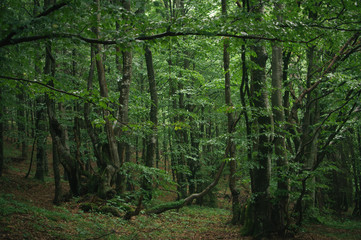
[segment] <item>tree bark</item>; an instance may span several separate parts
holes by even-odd
[[[275,222],[276,230],[279,235],[284,235],[288,218],[289,183],[289,180],[287,175],[288,171],[288,164],[284,131],[284,123],[285,121],[282,91],[283,87],[283,70],[282,65],[283,61],[282,46],[275,42],[272,47],[272,94],[271,98],[272,104],[272,109],[274,124],[274,136],[273,140],[274,152],[276,160],[277,170],[276,172],[277,176],[276,204],[274,204],[274,214],[273,219]],[[279,11],[284,7],[280,4],[276,2],[275,7],[278,22],[282,22],[282,18],[277,11]]]
[[[44,123],[45,125],[44,107],[44,96],[37,96],[35,102],[35,129],[36,149],[36,167],[35,178],[40,180],[44,180],[44,176],[45,152],[44,146],[45,142],[45,138],[44,134],[45,128]],[[41,71],[37,63],[39,63],[41,59],[40,54],[36,52],[34,62],[35,60],[35,67],[34,71],[36,76],[41,74]],[[37,10],[40,6],[40,3],[38,1],[34,1],[34,8],[33,12],[34,16],[37,14]],[[40,47],[39,45],[36,47]]]
[[[360,168],[361,170],[360,162],[356,157],[355,150],[352,150],[353,160],[353,171],[354,179],[355,197],[354,195],[355,201],[355,205],[352,214],[353,216],[360,217],[361,215],[361,181]],[[359,127],[356,131],[357,141],[357,149],[356,147],[359,157],[361,154],[361,137],[360,130]]]
[[[3,125],[4,117],[4,110],[3,103],[4,105],[3,97],[2,88],[0,88],[0,178],[3,174],[4,164],[5,161],[4,160],[4,124]]]
[[[284,123],[285,119],[284,114],[284,108],[282,100],[283,79],[282,74],[282,47],[276,44],[275,43],[272,47],[272,108],[274,124],[274,138],[273,140],[274,152],[276,159],[277,171],[278,177],[276,199],[275,210],[276,216],[273,218],[276,222],[277,231],[280,235],[284,235],[286,224],[288,220],[288,211],[289,189],[289,180],[287,175],[288,169],[288,164],[285,141],[284,130]]]
[[[304,115],[302,121],[302,129],[299,148],[296,157],[297,157],[296,161],[303,163],[303,168],[306,172],[313,168],[317,158],[317,153],[318,149],[317,145],[318,133],[312,130],[312,126],[317,123],[319,115],[318,102],[313,100],[313,96],[315,95],[314,91],[306,93],[306,107]],[[301,191],[300,198],[298,198],[296,206],[296,210],[298,213],[298,217],[297,224],[301,226],[303,219],[303,213],[306,207],[314,206],[315,196],[313,189],[310,193],[311,197],[311,201],[308,201],[306,205],[303,200],[303,197],[306,193],[307,180],[303,181],[303,187]],[[314,69],[315,53],[315,46],[308,47],[307,58],[307,72],[306,87],[308,88],[312,85],[311,82]],[[311,181],[315,181],[315,177],[311,177]]]
[[[122,135],[126,136],[129,135],[126,131],[122,130],[122,126],[127,124],[129,121],[128,113],[129,103],[129,94],[132,78],[132,68],[133,54],[131,48],[131,44],[128,44],[125,51],[124,49],[122,53],[123,55],[123,66],[122,70],[123,78],[118,82],[118,86],[120,94],[119,101],[119,113],[118,118],[120,122],[121,126],[118,126],[117,135]],[[120,163],[121,167],[126,161],[129,161],[126,156],[130,156],[128,152],[130,151],[130,147],[128,143],[124,140],[118,143],[118,147]],[[118,174],[117,179],[117,189],[120,194],[124,193],[126,189],[126,178],[123,174]],[[121,0],[122,6],[127,12],[131,12],[131,0]],[[128,137],[124,137],[121,139],[125,139]]]
[[[158,120],[157,116],[158,108],[158,101],[156,84],[153,64],[153,60],[152,53],[148,46],[146,44],[145,49],[145,57],[147,69],[150,96],[151,98],[151,103],[149,116],[152,123],[152,129],[150,135],[149,133],[146,140],[147,142],[147,152],[145,162],[146,167],[154,167],[154,160],[156,148],[157,138],[157,130]],[[148,192],[147,197],[149,201],[152,197],[152,182],[148,181],[149,180],[143,179],[144,184],[143,188]]]
[[[229,46],[229,39],[225,38],[223,44],[223,60],[225,76],[225,103],[227,106],[227,116],[228,122],[227,127],[229,136],[228,137],[229,144],[230,146],[229,155],[225,157],[230,158],[229,165],[230,169],[229,182],[229,187],[231,192],[232,198],[232,218],[231,223],[235,225],[240,223],[240,218],[241,208],[239,200],[239,196],[240,194],[236,187],[236,176],[237,164],[235,158],[235,151],[236,147],[232,136],[235,130],[234,125],[234,113],[233,109],[234,109],[231,99],[231,90],[230,85],[231,87],[230,68],[229,69],[230,62],[230,58],[228,50]],[[227,16],[227,0],[222,0],[222,13],[223,17]]]
[[[88,101],[84,103],[84,118],[87,131],[93,146],[93,148],[94,154],[97,160],[98,167],[102,168],[101,167],[101,163],[102,165],[104,161],[102,157],[101,148],[101,144],[98,144],[100,141],[96,132],[91,123],[90,114],[90,104]],[[91,47],[90,55],[91,61],[88,78],[87,81],[87,90],[90,95],[93,90],[93,82],[95,66],[95,48],[93,44]]]
[[[55,190],[53,202],[54,204],[59,205],[62,199],[62,191],[60,179],[61,179],[60,170],[59,171],[60,156],[58,152],[57,142],[55,140],[56,134],[52,124],[51,123],[51,118],[56,118],[55,104],[54,100],[52,100],[48,93],[45,97],[49,119],[49,126],[52,139],[53,161],[53,167],[55,187]],[[54,71],[52,71],[52,68],[55,68],[55,62],[52,61],[51,50],[50,43],[47,43],[46,50],[46,65],[44,70],[44,74],[50,74],[54,76]],[[73,190],[72,188],[72,193],[77,196],[78,192]],[[48,84],[52,86],[54,85],[52,81]]]
[[[111,183],[115,181],[117,177],[117,173],[120,168],[120,162],[117,144],[115,136],[112,125],[109,119],[110,113],[108,109],[102,109],[103,116],[105,123],[105,130],[107,138],[107,144],[102,146],[104,152],[102,160],[105,162],[100,165],[106,166],[103,170],[105,173],[102,180],[101,187],[99,190],[99,196],[105,197],[108,191],[112,191]],[[106,81],[105,72],[103,63],[103,59],[102,48],[101,44],[96,44],[96,61],[97,73],[100,90],[100,95],[106,102],[108,98],[108,89]],[[101,21],[100,8],[100,4],[99,0],[94,0],[97,5],[97,19],[98,25]],[[100,38],[100,34],[99,25],[95,29],[95,33],[98,39]],[[109,159],[106,158],[105,155],[109,155]]]
[[[199,125],[191,115],[189,116],[190,128],[189,134],[190,140],[190,151],[189,151],[191,156],[188,161],[188,164],[190,172],[188,180],[189,182],[189,194],[192,194],[197,192],[201,189],[199,189],[200,183],[199,179],[200,163],[201,156],[200,155],[200,143],[201,135],[199,131]],[[190,103],[187,106],[187,110],[191,113],[195,113],[196,104]],[[193,97],[189,95],[187,95],[189,102],[193,102],[190,99]],[[196,86],[196,79],[192,78],[194,86]],[[193,71],[195,71],[195,62],[193,62]]]
[[[54,177],[55,189],[53,203],[59,205],[62,200],[62,196],[61,179],[59,167],[60,159],[59,160],[60,155],[59,155],[57,143],[55,140],[56,134],[52,124],[52,118],[56,118],[55,102],[47,93],[45,96],[45,100],[47,107],[47,111],[49,120],[49,124],[50,132],[52,139],[53,161],[53,167]],[[52,54],[51,43],[47,41],[45,48],[45,59],[44,74],[49,76],[55,77],[55,60]],[[55,0],[44,0],[44,7],[46,8],[55,3]],[[55,86],[52,80],[48,84],[51,86]],[[72,192],[76,195],[77,195],[77,192]]]
[[[27,139],[26,129],[26,125],[25,110],[24,106],[25,102],[25,94],[26,94],[23,86],[21,86],[21,93],[17,95],[19,103],[17,113],[17,121],[19,137],[18,137],[20,145],[21,153],[21,158],[25,160],[27,159],[27,144],[26,137]]]
[[[269,155],[271,151],[271,146],[268,134],[271,130],[271,120],[269,112],[269,105],[266,78],[266,62],[268,58],[264,44],[261,42],[257,42],[252,46],[252,50],[255,52],[255,56],[251,56],[251,60],[259,67],[251,71],[251,85],[252,103],[257,112],[254,112],[254,122],[257,133],[254,139],[254,148],[253,150],[255,155],[253,159],[257,166],[252,169],[252,190],[253,200],[248,207],[252,213],[248,215],[243,231],[244,234],[253,236],[257,239],[269,235],[273,228],[271,216],[272,206],[269,192],[271,164]],[[263,14],[264,10],[263,5],[259,5],[254,8],[257,13]]]
[[[35,116],[36,118],[35,122],[36,134],[36,149],[37,147],[36,153],[37,151],[36,158],[36,167],[35,178],[39,180],[44,181],[45,177],[45,166],[46,150],[45,152],[46,144],[46,133],[45,118],[45,114],[44,97],[42,96],[38,96],[36,100],[36,112]]]

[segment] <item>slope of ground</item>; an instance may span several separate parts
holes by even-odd
[[[129,221],[125,221],[121,218],[95,212],[85,213],[79,209],[79,204],[76,199],[59,207],[55,207],[52,203],[54,188],[53,181],[49,177],[45,182],[35,181],[33,171],[29,178],[24,178],[29,164],[26,160],[22,162],[8,162],[4,174],[0,179],[0,239],[111,239],[251,239],[240,235],[240,227],[227,224],[230,219],[230,211],[226,209],[200,207],[196,206],[186,207],[178,211],[169,211],[160,215],[148,216],[141,215],[134,217]],[[327,225],[311,225],[297,235],[294,239],[303,239],[307,240],[316,239],[324,240],[329,239],[347,239],[352,240],[361,239],[361,223],[356,221],[346,221],[342,223],[335,221]],[[63,188],[67,189],[67,184],[63,182]]]

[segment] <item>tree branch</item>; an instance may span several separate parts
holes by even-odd
[[[18,44],[21,43],[47,39],[58,39],[62,38],[67,39],[71,39],[72,38],[81,40],[87,43],[98,44],[110,45],[114,45],[123,43],[139,41],[147,41],[159,39],[167,37],[188,36],[195,36],[218,37],[225,37],[241,39],[266,40],[270,41],[283,42],[298,43],[302,43],[306,44],[314,41],[323,35],[320,35],[308,40],[300,40],[300,41],[288,39],[282,39],[262,36],[245,34],[241,35],[226,33],[202,32],[178,32],[169,31],[162,33],[153,35],[145,36],[139,36],[126,41],[124,38],[113,40],[106,40],[90,38],[87,38],[77,34],[61,33],[54,33],[43,35],[22,37],[13,39],[12,37],[4,39],[0,41],[0,48],[5,46]]]
[[[46,16],[65,6],[70,2],[69,0],[65,0],[65,1],[60,2],[56,4],[55,4],[46,10],[36,16],[35,18],[39,18],[45,16]]]
[[[311,74],[313,75],[321,72],[321,77],[320,75],[319,80],[314,83],[308,88],[303,91],[296,100],[291,111],[294,112],[300,107],[301,103],[301,102],[306,95],[307,94],[313,91],[324,79],[325,75],[333,71],[338,67],[337,63],[341,61],[343,61],[347,58],[358,49],[361,45],[361,41],[357,41],[357,43],[355,43],[358,38],[359,38],[361,32],[357,32],[350,38],[347,41],[340,49],[338,53],[334,55],[332,59],[325,63],[325,65],[321,67]],[[350,48],[347,48],[351,45],[354,47]],[[325,66],[326,65],[327,65],[326,69]]]
[[[68,95],[81,99],[86,100],[82,96],[72,93],[59,89],[53,87],[44,83],[36,81],[20,78],[11,77],[7,76],[1,76],[0,74],[0,79],[14,80],[15,81],[26,82],[34,84],[37,84],[47,88],[54,91]],[[116,119],[118,123],[124,126],[127,126],[130,130],[134,130],[133,129],[129,124],[124,123],[118,119],[115,115],[113,111],[110,111],[110,113],[114,119]],[[94,104],[94,102],[91,103]]]
[[[65,90],[58,89],[44,83],[32,80],[25,79],[21,78],[18,78],[6,76],[1,76],[0,74],[0,78],[5,79],[18,81],[31,83],[33,84],[37,84],[52,90],[57,92],[72,96],[77,98],[84,99],[81,96],[76,94],[64,91]]]
[[[198,193],[194,193],[185,198],[175,202],[173,202],[162,204],[150,209],[145,212],[147,214],[159,214],[169,210],[175,209],[179,209],[187,205],[192,203],[194,199],[198,199],[206,195],[207,194],[217,185],[222,174],[225,166],[227,162],[223,160],[214,178],[213,182],[208,185],[204,190]],[[224,157],[227,157],[229,153],[231,146],[231,141],[228,141],[225,151]]]
[[[63,1],[54,5],[41,13],[33,18],[30,22],[19,27],[9,33],[6,37],[1,40],[0,41],[0,47],[8,45],[11,45],[13,36],[14,36],[22,31],[27,28],[32,23],[37,19],[38,19],[41,17],[46,16],[59,9],[65,6],[69,3],[69,0],[64,0],[66,1]],[[36,39],[34,40],[38,40],[40,39]],[[16,44],[16,40],[15,43],[13,44]],[[21,39],[23,38],[18,38]],[[23,41],[26,42],[28,41]]]

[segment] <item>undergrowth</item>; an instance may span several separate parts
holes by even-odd
[[[305,226],[312,225],[312,227],[306,229],[311,232],[319,234],[329,238],[330,239],[337,239],[341,240],[345,239],[350,240],[357,240],[361,239],[361,224],[360,219],[356,219],[346,213],[342,214],[338,214],[330,210],[325,210],[321,211],[316,208],[312,208],[308,213],[309,215],[307,221],[305,222]]]
[[[15,200],[13,195],[9,194],[2,194],[0,197],[0,228],[4,229],[0,233],[0,237],[11,233],[13,237],[26,238],[33,238],[41,236],[42,239],[115,239],[172,239],[172,235],[182,239],[187,239],[206,234],[213,231],[224,231],[225,229],[232,234],[237,234],[238,228],[226,225],[229,214],[228,210],[195,206],[189,206],[177,211],[170,211],[157,215],[140,215],[130,221],[126,221],[121,218],[96,212],[85,213],[78,209],[72,209],[77,203],[73,202],[65,207],[57,207],[53,210],[49,210],[34,206],[29,203]],[[19,227],[17,224],[23,224]]]

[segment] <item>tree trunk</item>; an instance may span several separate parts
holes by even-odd
[[[317,147],[318,135],[319,133],[312,130],[312,126],[318,122],[319,114],[318,100],[314,100],[315,92],[310,92],[306,94],[306,107],[304,115],[302,121],[302,132],[299,149],[297,151],[297,155],[300,158],[296,160],[303,163],[303,169],[306,171],[310,171],[314,166],[317,158],[318,146]],[[296,210],[298,213],[298,217],[297,224],[301,226],[303,219],[303,213],[307,207],[313,207],[315,202],[315,191],[313,188],[310,193],[312,199],[306,203],[303,202],[303,198],[298,198],[296,206]],[[315,53],[315,46],[311,46],[308,50],[307,55],[308,66],[307,67],[307,73],[306,86],[308,89],[311,85],[311,82],[314,69]],[[300,196],[304,196],[306,194],[307,180],[303,181],[303,187]],[[315,178],[313,176],[310,181],[315,182]]]
[[[101,185],[101,188],[99,188],[99,196],[106,197],[108,191],[111,191],[112,189],[111,183],[115,181],[117,177],[117,173],[120,168],[120,162],[117,144],[115,136],[112,125],[109,119],[110,112],[106,109],[102,109],[103,117],[105,121],[105,128],[107,139],[107,144],[103,144],[103,156],[102,160],[104,161],[101,165],[105,166]],[[105,101],[108,97],[108,90],[105,76],[105,72],[103,62],[102,48],[101,44],[96,44],[96,63],[98,79],[100,90],[100,95]],[[97,20],[99,25],[101,20],[100,9],[100,4],[99,0],[94,0],[97,5]],[[100,38],[99,26],[96,26],[95,33],[98,39]],[[105,156],[108,155],[108,160]]]
[[[246,47],[244,43],[242,46],[241,61],[242,59],[242,80],[240,88],[240,97],[242,106],[244,109],[243,113],[245,121],[246,129],[246,136],[247,156],[248,162],[253,162],[252,154],[253,152],[253,146],[251,137],[252,137],[252,112],[248,110],[248,106],[251,106],[251,104],[247,104],[246,99],[247,95],[250,102],[251,96],[249,86],[248,67],[247,69],[246,58]],[[252,171],[254,170],[250,169],[251,185],[252,190],[254,188],[253,186],[254,180],[252,180],[253,176]],[[240,222],[243,224],[243,221]]]
[[[225,38],[223,44],[223,60],[225,76],[225,102],[227,106],[227,116],[228,122],[227,126],[229,137],[228,135],[229,147],[230,145],[229,155],[225,157],[230,158],[229,164],[230,168],[229,183],[229,187],[231,192],[232,198],[232,218],[231,223],[235,225],[240,223],[240,216],[241,208],[239,200],[239,196],[240,194],[236,187],[236,176],[237,164],[235,160],[235,151],[236,147],[232,135],[235,131],[233,111],[234,108],[231,99],[231,90],[230,85],[231,87],[230,71],[229,67],[230,63],[230,58],[228,50],[229,46],[229,39]],[[227,0],[222,0],[222,13],[223,17],[227,16]]]
[[[60,157],[56,146],[54,142],[52,146],[53,154],[53,170],[54,176],[55,190],[54,195],[53,202],[55,205],[59,205],[61,203],[62,199],[62,193],[61,180],[61,176],[59,166],[60,161],[59,158]]]
[[[182,127],[178,129],[176,133],[178,154],[179,154],[178,159],[178,171],[181,198],[183,198],[187,196],[187,190],[188,186],[187,177],[185,173],[187,168],[187,164],[186,153],[188,150],[188,137],[187,130]],[[182,83],[178,83],[179,98],[178,99],[179,109],[185,109],[184,100],[184,94],[180,91],[182,91],[184,87]],[[185,119],[183,115],[183,113],[178,114],[178,120],[180,124],[185,123]]]
[[[3,174],[4,164],[4,127],[3,120],[4,122],[4,110],[3,105],[4,103],[2,93],[2,88],[0,88],[0,178]]]
[[[17,116],[17,121],[19,137],[19,141],[21,152],[21,158],[25,160],[27,159],[27,142],[26,140],[27,136],[26,131],[26,127],[25,123],[28,121],[25,118],[25,111],[24,107],[25,101],[25,91],[23,85],[21,88],[21,93],[17,95],[19,103],[19,104],[17,112],[18,118]]]
[[[145,46],[145,57],[147,69],[149,88],[151,99],[151,104],[149,116],[152,123],[152,130],[150,134],[149,133],[146,140],[147,144],[147,152],[145,162],[146,167],[153,167],[156,148],[157,138],[157,130],[158,120],[157,116],[158,108],[158,103],[156,83],[155,79],[153,63],[152,53],[148,46]],[[152,182],[145,179],[143,179],[144,184],[143,188],[148,192],[147,197],[149,201],[152,197]]]
[[[199,173],[201,165],[200,164],[200,158],[201,160],[200,151],[200,143],[201,135],[199,129],[199,125],[192,116],[192,114],[189,116],[190,132],[189,134],[190,138],[190,154],[191,156],[188,162],[189,169],[191,174],[189,174],[189,194],[197,193],[200,189],[199,185]],[[187,111],[191,112],[190,113],[194,113],[195,111],[194,112],[196,105],[192,103],[190,103],[189,103],[187,107]],[[193,71],[195,71],[195,62],[193,62]],[[188,95],[187,96],[190,102],[192,101],[190,100],[192,96]],[[196,82],[196,81],[193,77],[193,79],[192,79],[195,86]]]
[[[55,102],[51,98],[49,95],[45,95],[48,112],[49,120],[49,126],[52,139],[53,161],[53,167],[55,187],[55,191],[54,198],[53,200],[54,204],[59,205],[62,199],[62,194],[61,181],[60,183],[61,177],[59,167],[60,159],[61,155],[59,155],[57,144],[58,144],[55,139],[56,137],[55,129],[53,129],[53,125],[51,123],[51,118],[55,118],[56,114],[55,107]],[[51,59],[52,58],[51,53],[50,43],[47,43],[46,50],[46,66],[44,70],[44,74],[52,74],[54,77],[54,71],[50,70],[55,67],[55,62],[52,62]],[[52,81],[48,84],[53,87],[53,82]],[[73,195],[77,195],[77,191],[73,191]]]
[[[61,179],[59,167],[60,157],[58,150],[57,143],[55,139],[56,135],[55,133],[55,129],[53,129],[53,125],[51,124],[52,118],[56,118],[55,104],[54,100],[47,93],[45,96],[45,100],[47,107],[47,111],[49,119],[49,124],[50,132],[52,139],[53,161],[53,168],[54,176],[55,190],[53,202],[54,204],[59,205],[62,199],[62,191],[60,179]],[[45,49],[45,59],[44,74],[47,75],[55,76],[55,60],[53,56],[52,57],[51,43],[47,41]],[[55,0],[44,0],[44,7],[46,8],[55,3]],[[51,86],[55,86],[52,80],[48,84]],[[77,195],[76,191],[74,194]]]
[[[275,43],[272,47],[272,108],[274,123],[274,140],[273,138],[274,151],[276,159],[278,179],[277,186],[275,210],[274,211],[276,215],[273,218],[279,234],[284,235],[286,224],[288,220],[288,211],[289,189],[289,180],[287,175],[288,169],[288,164],[285,141],[284,130],[284,120],[285,122],[282,98],[283,81],[282,72],[282,47],[276,44]]]
[[[36,167],[35,178],[40,180],[44,180],[44,158],[45,160],[44,138],[45,124],[44,114],[45,109],[44,104],[44,100],[43,96],[37,96],[35,100],[35,107],[34,105],[35,111],[34,117],[35,123],[34,137],[36,140]],[[38,64],[41,60],[40,54],[36,50],[35,55],[34,63],[35,61],[35,67],[34,71],[36,76],[40,75],[41,71]],[[34,2],[33,16],[37,15],[38,10],[41,4],[37,1]],[[37,47],[40,48],[40,44],[37,44]]]
[[[35,123],[36,133],[36,149],[37,147],[36,153],[37,151],[36,158],[36,167],[35,178],[39,180],[44,181],[45,177],[45,166],[46,160],[45,162],[46,154],[46,137],[45,114],[44,97],[42,96],[38,96],[36,100],[36,113],[35,117],[36,117]]]
[[[257,135],[254,140],[254,156],[253,161],[257,164],[256,168],[252,169],[252,190],[253,200],[248,207],[250,212],[246,220],[243,231],[244,234],[253,236],[257,239],[269,235],[273,228],[272,224],[271,213],[272,209],[270,196],[269,192],[271,164],[269,155],[271,151],[271,146],[268,134],[271,130],[271,120],[269,112],[269,108],[266,78],[266,62],[268,58],[264,44],[261,42],[257,42],[252,46],[252,50],[255,52],[255,56],[251,56],[251,60],[260,68],[251,70],[251,85],[252,103],[257,112],[254,112],[254,123],[256,127]],[[260,5],[255,8],[258,13],[262,14],[264,10],[262,5]]]
[[[125,135],[125,136],[129,135],[127,131],[123,131],[121,128],[129,122],[128,112],[129,102],[129,95],[130,87],[132,79],[132,64],[133,56],[131,48],[131,44],[127,44],[126,50],[123,50],[123,75],[122,80],[118,82],[118,86],[120,94],[119,101],[119,114],[118,118],[121,122],[120,121],[121,126],[119,128],[119,133],[116,135]],[[128,143],[124,141],[119,142],[118,147],[120,163],[121,167],[127,160],[128,162],[127,156],[129,156],[130,147]],[[125,175],[118,174],[117,179],[117,191],[121,194],[125,192],[126,188],[126,179]],[[123,8],[130,13],[131,7],[131,0],[121,0]],[[125,139],[130,137],[124,137],[121,139]]]
[[[167,173],[168,172],[170,168],[169,169],[168,156],[168,140],[167,142],[168,133],[166,125],[165,111],[163,111],[163,123],[162,121],[163,127],[162,151],[162,155],[164,162],[164,169]]]
[[[355,197],[355,206],[352,215],[356,217],[360,217],[361,215],[361,176],[360,171],[361,167],[359,158],[360,157],[356,158],[354,149],[353,151],[353,166],[354,182],[355,194],[354,199]],[[361,138],[360,129],[357,129],[357,142],[358,156],[360,156],[361,154]]]
[[[191,126],[190,135],[191,153],[192,157],[193,158],[188,161],[190,172],[191,172],[189,180],[189,193],[191,194],[196,193],[199,189],[199,182],[197,174],[199,174],[200,166],[199,160],[200,158],[199,141],[200,137],[198,132],[198,128],[196,124],[191,117],[190,122]]]
[[[101,163],[102,165],[104,161],[102,158],[101,148],[101,144],[97,144],[100,142],[98,135],[92,125],[90,118],[90,103],[85,101],[84,106],[84,119],[87,131],[93,146],[93,148],[94,154],[97,160],[98,167],[102,168],[101,167]],[[87,85],[87,91],[91,93],[93,90],[93,82],[95,66],[95,49],[94,45],[92,45],[90,55],[91,61],[88,78]]]
[[[77,169],[81,169],[82,172],[84,172],[85,168],[83,163],[81,159],[81,150],[80,152],[82,142],[81,141],[81,121],[80,116],[76,115],[73,120],[74,123],[73,128],[73,133],[75,145],[75,156],[75,164]],[[72,62],[72,76],[76,79],[77,66],[77,62],[74,60]],[[79,113],[80,113],[80,105],[79,103],[75,103],[74,110],[74,112]],[[74,48],[72,51],[73,60],[76,56],[76,51]],[[79,85],[75,80],[74,82],[74,87],[76,85],[79,90]],[[68,134],[64,134],[65,137]]]
[[[187,194],[187,190],[186,179],[185,175],[182,170],[182,166],[185,164],[182,161],[182,157],[180,145],[182,134],[179,129],[173,128],[176,130],[170,129],[169,140],[171,156],[171,164],[172,170],[177,182],[178,199],[184,198]],[[169,82],[170,86],[169,90],[169,94],[171,99],[172,107],[172,111],[176,112],[179,106],[176,96],[177,87],[176,83],[176,79],[170,77]],[[178,114],[174,114],[171,120],[171,122],[175,124],[180,120]],[[172,59],[168,59],[169,69],[173,65]]]

